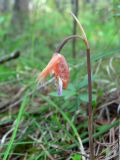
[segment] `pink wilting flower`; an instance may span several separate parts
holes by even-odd
[[[39,83],[40,82],[44,79],[49,75],[52,73],[53,73],[58,84],[58,95],[61,96],[62,94],[62,90],[63,88],[66,89],[68,85],[69,79],[69,68],[66,60],[64,56],[58,53],[55,53],[51,59],[48,64],[43,71],[39,74],[37,79]]]

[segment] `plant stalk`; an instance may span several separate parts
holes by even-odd
[[[89,141],[90,155],[90,160],[94,160],[94,150],[93,135],[93,119],[92,104],[92,88],[91,73],[91,68],[90,53],[90,48],[87,48],[86,52],[87,62],[87,66],[88,80],[88,95],[89,93],[88,98],[88,127]]]
[[[88,128],[89,140],[90,156],[90,160],[94,160],[94,145],[93,140],[94,142],[93,135],[93,119],[92,104],[92,88],[91,73],[91,66],[90,53],[90,49],[89,44],[87,40],[86,35],[81,36],[77,35],[74,35],[70,36],[64,39],[63,41],[58,47],[55,52],[56,53],[60,53],[60,52],[66,43],[70,40],[74,39],[79,38],[83,40],[85,44],[87,49],[86,49],[87,65],[88,82]]]
[[[77,17],[72,13],[71,13],[73,17],[76,21],[79,27],[81,32],[82,32],[82,36],[85,44],[86,46],[86,50],[87,64],[88,80],[88,128],[89,140],[90,156],[90,160],[94,160],[94,145],[93,140],[94,142],[93,135],[93,119],[92,104],[92,89],[91,74],[91,65],[90,54],[90,50],[89,43],[87,39],[86,33],[85,33],[84,29],[81,24]]]
[[[72,35],[64,39],[60,45],[59,45],[55,51],[55,53],[60,53],[60,52],[66,43],[71,40],[79,38],[83,40],[82,36],[76,35]]]

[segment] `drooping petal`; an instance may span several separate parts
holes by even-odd
[[[56,66],[59,62],[60,61],[60,57],[59,54],[54,54],[52,58],[51,59],[48,64],[40,74],[38,75],[37,80],[39,82],[45,78],[53,72],[56,72],[54,71]]]
[[[58,95],[61,96],[62,94],[62,90],[63,88],[66,89],[68,85],[69,81],[69,67],[66,60],[64,56],[58,53],[55,53],[51,59],[48,64],[43,71],[39,74],[37,79],[38,83],[39,83],[45,79],[46,77],[52,73],[54,74],[56,81],[57,79],[58,85]]]
[[[68,85],[69,81],[69,76],[70,78],[69,73],[69,67],[65,58],[63,55],[58,54],[60,58],[59,60],[59,64],[58,62],[54,68],[54,71],[57,78],[58,75],[61,79],[63,83],[63,88],[66,89]]]
[[[61,96],[62,95],[63,83],[60,77],[58,79],[58,95]]]

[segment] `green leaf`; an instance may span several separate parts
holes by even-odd
[[[5,21],[5,17],[1,16],[0,17],[0,24],[4,22]]]
[[[81,160],[82,159],[81,155],[77,154],[75,154],[72,156],[72,160]]]
[[[120,17],[120,13],[117,13],[113,15],[116,17]]]
[[[75,91],[65,90],[63,90],[62,97],[65,97],[63,98],[68,99],[70,97],[75,95],[77,93]],[[59,97],[57,93],[58,92],[51,92],[49,95],[57,97]]]
[[[80,89],[86,87],[88,85],[88,81],[87,76],[86,76],[83,81],[82,81],[79,83],[77,88]],[[98,78],[96,76],[92,76],[92,82],[96,80]]]
[[[81,94],[79,97],[82,102],[88,102],[88,94],[86,92],[85,94]]]
[[[88,93],[83,93],[85,94],[81,94],[79,97],[79,99],[83,102],[88,102]],[[95,106],[96,102],[97,96],[96,94],[92,94],[92,102]]]
[[[69,84],[68,89],[67,90],[63,90],[62,96],[60,97],[65,97],[63,98],[67,99],[75,95],[76,94],[76,90],[72,84]],[[56,92],[52,92],[49,94],[50,96],[59,97],[57,91]]]

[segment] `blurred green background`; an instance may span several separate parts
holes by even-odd
[[[2,159],[18,159],[16,158],[35,160],[39,159],[43,160],[53,159],[65,159],[70,158],[73,160],[81,159],[81,157],[77,152],[79,149],[79,143],[76,136],[79,135],[83,141],[86,140],[85,145],[87,149],[88,144],[87,121],[87,105],[88,100],[87,85],[86,54],[85,47],[82,41],[78,40],[69,42],[64,48],[61,53],[65,56],[71,69],[70,78],[70,82],[67,90],[63,91],[62,97],[58,97],[54,83],[51,83],[40,89],[36,82],[36,77],[48,63],[58,45],[62,42],[64,38],[75,33],[80,35],[81,34],[78,27],[74,23],[72,16],[70,15],[70,11],[77,15],[77,16],[84,28],[90,44],[91,54],[93,93],[92,105],[95,111],[104,101],[101,100],[105,93],[111,93],[119,90],[120,76],[120,4],[119,0],[52,0],[54,1],[46,0],[0,0],[0,61],[10,56],[17,51],[20,51],[20,56],[16,59],[2,63],[0,63],[0,137],[1,141],[0,154]],[[2,145],[3,137],[9,132],[12,127],[14,132],[11,131],[5,138],[5,139]],[[105,129],[99,127],[94,129],[98,132]],[[47,81],[52,78],[48,77]]]

